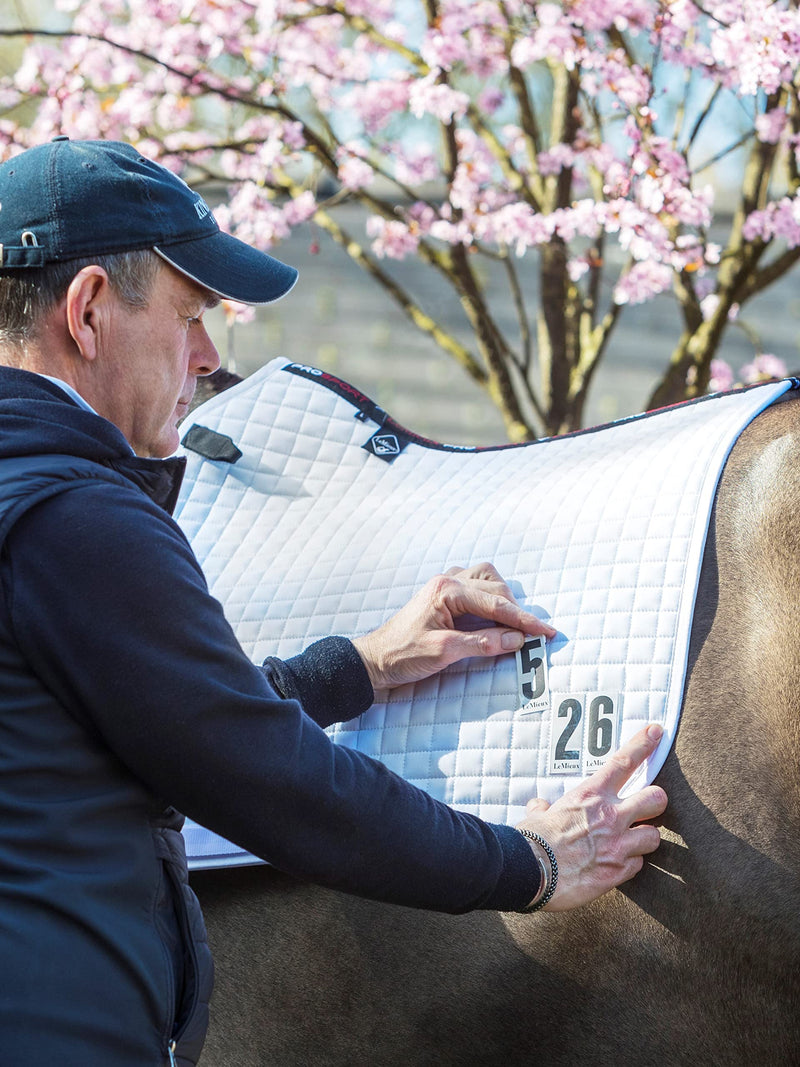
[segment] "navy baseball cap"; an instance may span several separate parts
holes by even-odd
[[[74,259],[150,248],[177,270],[221,297],[253,305],[267,304],[285,295],[295,285],[297,270],[221,231],[207,203],[180,178],[124,142],[82,141],[60,137],[47,144],[34,147],[0,164],[0,275]]]

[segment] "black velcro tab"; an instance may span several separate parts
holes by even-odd
[[[184,446],[208,459],[230,463],[235,463],[241,458],[242,452],[230,437],[196,424],[191,427],[182,440]]]

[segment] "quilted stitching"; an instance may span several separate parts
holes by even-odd
[[[258,662],[268,655],[291,656],[316,639],[332,633],[355,635],[374,628],[405,603],[430,576],[454,564],[494,561],[522,604],[559,626],[559,636],[549,647],[550,685],[554,705],[564,697],[607,693],[623,699],[623,739],[648,722],[663,722],[668,736],[636,785],[652,780],[667,753],[679,712],[696,583],[716,483],[729,449],[744,426],[789,387],[789,382],[771,384],[575,437],[550,439],[527,447],[473,453],[432,449],[412,441],[390,465],[362,449],[377,424],[356,419],[353,405],[321,384],[286,372],[287,360],[275,360],[235,388],[201,406],[191,420],[232,437],[244,455],[234,466],[187,454],[188,467],[177,515],[246,652]],[[440,799],[498,822],[517,822],[534,793],[554,800],[579,778],[549,775],[550,715],[520,712],[515,658],[510,656],[492,663],[468,660],[422,683],[386,693],[360,720],[330,729],[334,740],[372,755]],[[231,847],[189,824],[190,850],[221,854]]]

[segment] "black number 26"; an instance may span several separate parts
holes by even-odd
[[[586,742],[589,753],[592,757],[602,757],[610,752],[613,742],[613,725],[614,703],[611,697],[603,695],[593,697],[589,704],[586,733]],[[560,704],[557,714],[559,718],[569,718],[556,742],[555,759],[574,762],[580,761],[580,750],[566,748],[582,721],[583,709],[581,702],[575,698],[567,698]]]

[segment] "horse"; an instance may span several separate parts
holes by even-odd
[[[800,1064],[800,718],[800,609],[797,550],[800,542],[800,402],[789,395],[759,415],[739,437],[725,465],[717,490],[697,592],[680,724],[675,742],[656,780],[668,793],[669,806],[659,822],[662,843],[634,879],[589,905],[568,913],[444,915],[373,902],[303,883],[265,865],[196,872],[191,877],[205,914],[218,977],[202,1067],[433,1067],[516,1067],[542,1061],[556,1067],[683,1065],[735,1066]]]

